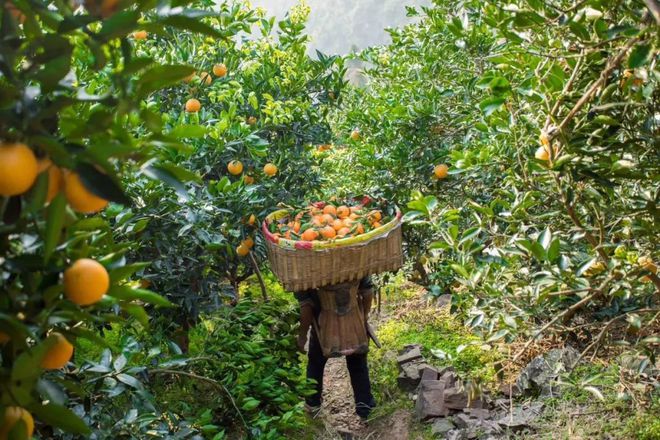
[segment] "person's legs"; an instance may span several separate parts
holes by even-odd
[[[367,418],[372,409],[377,405],[372,394],[367,361],[367,353],[346,356],[346,361],[350,376],[353,390],[356,407],[356,413],[363,418]]]
[[[316,332],[312,329],[310,335],[308,353],[307,378],[316,380],[316,392],[314,395],[306,397],[306,402],[309,407],[318,407],[321,405],[323,385],[323,378],[324,368],[327,361],[327,358],[323,356],[322,350]]]

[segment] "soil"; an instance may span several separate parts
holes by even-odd
[[[406,440],[410,438],[410,427],[412,415],[408,410],[400,409],[385,417],[380,419],[371,420],[367,422],[363,421],[355,414],[355,410],[350,379],[344,358],[331,358],[326,365],[324,380],[323,407],[318,417],[323,424],[324,428],[322,439],[371,440]]]

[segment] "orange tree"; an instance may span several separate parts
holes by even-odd
[[[138,195],[126,196],[120,179],[139,176],[162,179],[174,185],[194,176],[173,163],[171,150],[185,148],[179,138],[163,128],[160,115],[143,102],[161,89],[184,80],[194,69],[181,63],[163,64],[146,55],[136,55],[133,47],[147,28],[149,33],[170,34],[170,28],[222,38],[221,34],[200,20],[211,13],[185,8],[187,1],[162,2],[148,1],[85,1],[82,8],[76,2],[18,1],[2,2],[0,28],[2,34],[0,76],[0,438],[24,439],[31,436],[36,419],[37,429],[50,437],[53,427],[80,434],[90,433],[85,423],[65,405],[69,399],[82,399],[81,390],[76,384],[76,371],[67,367],[81,338],[103,345],[94,328],[109,322],[122,322],[130,315],[146,326],[149,322],[143,305],[170,306],[166,299],[129,281],[145,264],[129,262],[126,256],[132,245],[127,235],[115,242],[113,231],[121,218],[95,215],[110,205],[109,212],[116,214],[140,199]],[[129,375],[117,375],[117,380],[133,384],[135,379]],[[141,226],[135,224],[131,233],[138,233]]]
[[[177,312],[176,326],[186,331],[200,313],[217,307],[223,300],[236,297],[239,283],[252,274],[265,259],[265,251],[257,231],[265,215],[279,203],[291,203],[304,196],[310,197],[319,186],[319,177],[313,153],[315,145],[328,142],[331,135],[325,116],[341,93],[343,69],[341,59],[320,54],[315,59],[308,55],[304,24],[309,9],[304,6],[297,6],[279,23],[262,12],[237,4],[218,5],[217,14],[204,22],[222,35],[213,37],[175,30],[165,35],[151,35],[137,43],[137,56],[155,56],[160,64],[185,63],[194,66],[195,73],[178,85],[156,93],[149,98],[145,106],[162,114],[161,122],[169,135],[186,141],[190,148],[170,150],[170,159],[199,174],[198,181],[171,191],[153,180],[129,177],[129,192],[139,197],[142,203],[131,210],[127,226],[149,223],[141,233],[140,245],[133,255],[155,262],[144,276],[174,302],[183,306],[184,313]]]
[[[655,2],[627,1],[542,2],[533,0],[509,2],[505,7],[499,2],[461,2],[461,7],[439,0],[423,14],[419,23],[392,32],[392,45],[367,50],[360,56],[375,66],[367,72],[370,86],[350,92],[349,105],[337,118],[343,137],[357,126],[361,132],[349,156],[335,159],[331,166],[347,161],[360,171],[358,183],[367,183],[373,178],[392,199],[409,207],[406,217],[427,253],[422,260],[432,292],[454,292],[454,306],[462,311],[470,325],[492,342],[511,340],[522,334],[530,339],[513,358],[519,360],[533,340],[554,328],[562,329],[581,343],[584,355],[595,353],[609,336],[624,335],[626,344],[635,343],[652,360],[657,341],[651,327],[658,311],[657,238],[658,166],[658,34],[659,12]],[[574,329],[569,325],[579,313],[584,324]]]

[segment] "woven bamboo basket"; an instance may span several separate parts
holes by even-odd
[[[352,237],[330,241],[296,241],[275,237],[268,229],[267,225],[289,214],[288,210],[280,210],[269,215],[263,223],[262,228],[272,269],[287,291],[298,291],[361,279],[366,276],[383,272],[399,270],[403,263],[401,220],[401,213],[398,211],[394,219],[380,227],[357,237]]]

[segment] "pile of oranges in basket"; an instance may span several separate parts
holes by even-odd
[[[291,210],[290,214],[269,225],[270,232],[276,237],[297,241],[326,241],[359,236],[380,227],[391,220],[390,216],[384,215],[382,209],[371,209],[361,204],[352,205],[346,204],[337,204],[322,202],[315,202],[301,209]]]

